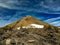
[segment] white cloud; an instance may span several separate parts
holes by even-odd
[[[60,26],[60,22],[55,22],[57,21],[53,22],[52,21],[52,25],[56,26]]]
[[[2,3],[0,3],[0,6],[5,7],[10,7]]]
[[[55,24],[53,25],[58,24],[60,23],[60,21],[55,21],[49,24]]]
[[[50,23],[56,20],[60,19],[60,17],[55,17],[57,18],[52,18],[45,20],[45,22],[49,22]]]
[[[44,21],[46,22],[53,25],[58,26],[60,26],[60,17],[55,17],[57,18],[51,18]]]
[[[0,27],[4,26],[7,22],[6,20],[0,20]]]
[[[56,26],[60,26],[60,23],[56,24],[54,25]]]
[[[32,11],[40,12],[49,13],[53,13],[60,14],[60,12],[57,11],[60,11],[60,6],[57,6],[57,2],[55,5],[54,2],[55,1],[51,0],[48,1],[48,0],[38,2],[37,0],[37,3],[34,5],[33,5],[34,4],[27,0],[19,0],[21,1],[15,0],[0,0],[0,7],[3,7],[11,9],[23,10]],[[34,6],[32,7],[37,7],[35,8],[29,8],[28,5],[30,5],[31,4]],[[52,12],[50,12],[51,9]],[[36,3],[36,0],[35,1]],[[57,1],[58,3],[58,0]],[[46,3],[46,4],[45,5],[45,3]],[[23,5],[24,5],[24,6],[23,7]],[[42,8],[41,9],[41,7],[42,7]],[[47,9],[47,10],[46,11],[46,9]]]

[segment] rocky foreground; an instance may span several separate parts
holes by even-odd
[[[5,29],[0,29],[0,45],[60,45],[60,29],[55,29],[55,30],[48,28],[50,29],[22,29],[22,28],[19,30],[8,30],[4,28]]]

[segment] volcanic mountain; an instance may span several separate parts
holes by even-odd
[[[7,25],[6,26],[0,29],[0,45],[5,45],[6,44],[6,45],[15,45],[16,44],[16,45],[60,45],[60,29],[58,29],[58,28],[52,25],[49,24],[47,23],[42,21],[42,20],[39,20],[31,16],[26,16],[8,25]],[[22,28],[24,25],[25,27],[29,27],[31,25],[34,26],[33,28]],[[34,28],[36,25],[38,27],[44,26],[44,28]],[[18,27],[21,27],[20,29]],[[17,29],[18,28],[18,29]],[[19,29],[19,30],[18,30]],[[1,43],[2,42],[2,43]]]
[[[6,27],[17,28],[18,27],[27,26],[31,24],[36,24],[45,26],[44,27],[44,28],[48,28],[48,27],[52,29],[56,28],[54,27],[56,26],[53,26],[47,23],[42,21],[42,20],[37,19],[31,16],[26,16],[22,18],[4,27]]]

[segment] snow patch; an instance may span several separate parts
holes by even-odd
[[[21,27],[24,28],[28,28],[25,26]]]
[[[30,25],[34,28],[44,28],[44,25],[32,24]]]
[[[19,30],[20,30],[21,27],[16,28]]]
[[[27,26],[23,26],[22,28],[44,28],[44,25],[32,24],[31,24]]]
[[[34,24],[30,24],[26,26],[22,26],[22,28],[26,28],[26,29],[31,28],[44,28],[44,25]],[[16,28],[19,30],[21,29],[21,27]]]

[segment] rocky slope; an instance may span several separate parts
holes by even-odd
[[[58,28],[47,23],[42,21],[43,20],[39,20],[31,16],[26,16],[22,18],[6,26],[3,28],[8,27],[10,27],[14,29],[18,27],[26,26],[30,24],[33,24],[44,25],[45,28],[51,27],[49,28],[53,29]]]
[[[4,27],[0,28],[0,45],[60,45],[60,29],[59,29],[56,27],[42,21],[34,18],[35,17],[27,16],[25,17],[24,17],[8,25]],[[28,29],[24,28],[19,29],[21,30],[16,29],[16,27],[20,27],[30,25],[28,24],[33,24],[32,23],[46,26],[43,28],[26,28]]]

